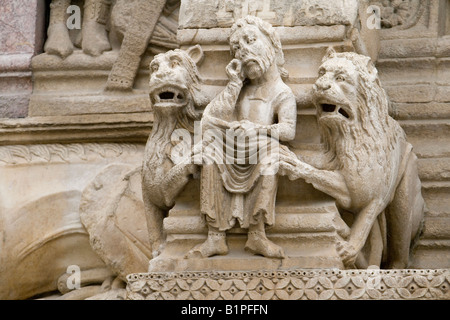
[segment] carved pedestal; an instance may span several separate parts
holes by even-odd
[[[113,113],[117,114],[143,112],[151,109],[147,92],[140,83],[145,83],[141,76],[137,79],[134,91],[126,92],[106,92],[105,89],[110,71],[118,57],[118,52],[114,51],[106,52],[99,57],[92,57],[79,50],[63,60],[58,56],[45,53],[34,58],[32,64],[35,80],[34,92],[30,100],[29,113],[31,117],[50,116],[66,116],[84,114]],[[144,71],[143,77],[147,76]]]

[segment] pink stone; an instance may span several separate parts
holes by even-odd
[[[28,106],[32,88],[31,58],[42,51],[44,36],[44,27],[45,8],[44,1],[34,0],[18,0],[12,1],[4,0],[0,0],[0,102],[0,118],[10,118],[25,117],[28,112]]]

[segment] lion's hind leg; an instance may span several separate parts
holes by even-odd
[[[395,192],[393,200],[388,207],[386,211],[387,235],[387,268],[394,269],[402,269],[407,268],[409,263],[410,249],[413,241],[417,236],[420,230],[423,218],[424,206],[425,206],[421,191],[421,184],[418,173],[417,162],[417,158],[415,154],[411,153],[403,176]]]

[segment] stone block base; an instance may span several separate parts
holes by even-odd
[[[289,269],[291,270],[242,272],[237,271],[187,272],[161,272],[137,274],[132,274],[127,277],[127,300],[242,300],[246,299],[255,300],[446,300],[450,299],[450,269],[428,270],[350,270],[328,269]]]

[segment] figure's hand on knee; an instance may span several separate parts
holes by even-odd
[[[263,126],[259,124],[247,120],[243,120],[242,122],[241,120],[241,128],[246,132],[250,131],[251,130],[255,130],[255,134],[256,132],[256,131],[263,128]]]

